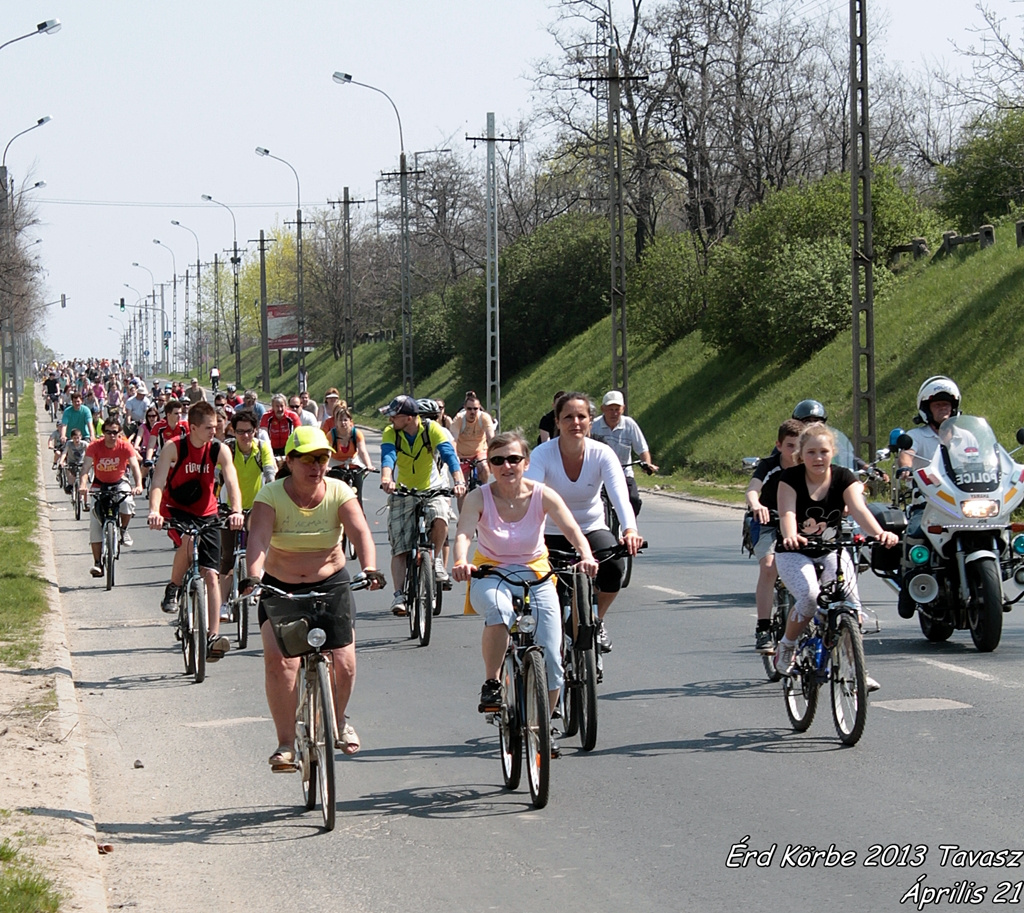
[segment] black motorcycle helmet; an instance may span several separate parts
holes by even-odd
[[[824,406],[818,401],[811,399],[807,399],[799,402],[795,406],[792,414],[792,418],[805,423],[818,422],[827,423],[827,415]]]

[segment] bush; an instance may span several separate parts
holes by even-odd
[[[630,335],[641,342],[663,347],[685,336],[697,328],[707,306],[707,288],[706,277],[691,233],[658,236],[645,250],[643,257],[633,275],[629,277],[627,298]]]

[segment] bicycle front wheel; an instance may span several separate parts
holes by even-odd
[[[107,519],[103,527],[103,549],[105,569],[106,585],[107,590],[112,589],[115,583],[115,562],[117,554],[118,538],[118,531],[116,522]]]
[[[790,676],[784,678],[783,687],[787,714],[795,731],[804,732],[810,727],[816,711],[818,690],[816,670],[795,666]]]
[[[833,715],[836,731],[843,744],[851,746],[857,743],[864,731],[867,709],[866,670],[861,632],[851,616],[844,615],[839,618],[837,642],[832,652],[831,689]]]
[[[514,659],[511,654],[507,654],[502,669],[501,692],[502,697],[499,724],[499,740],[504,782],[507,789],[513,790],[517,788],[521,777],[522,755],[522,734],[518,709],[518,700]]]
[[[596,745],[598,728],[597,683],[597,663],[595,635],[596,631],[593,618],[593,583],[586,575],[578,574],[573,578],[580,622],[580,635],[574,648],[575,656],[574,662],[580,685],[574,691],[576,702],[576,718],[578,722],[581,745],[584,751],[592,751]]]
[[[74,513],[76,521],[81,520],[82,506],[82,496],[78,486],[78,481],[76,478],[72,496],[74,509]]]
[[[524,671],[524,692],[527,769],[530,792],[534,808],[544,808],[548,802],[551,756],[551,729],[548,699],[547,679],[543,655],[539,650],[532,650],[525,656]]]
[[[416,618],[416,633],[419,638],[420,646],[426,647],[430,643],[434,606],[436,581],[434,565],[431,552],[427,550],[420,550],[422,559],[417,576],[417,584],[414,613]]]
[[[318,687],[309,688],[309,665],[310,657],[304,657],[299,671],[295,750],[305,808],[310,811],[316,806],[318,774],[315,746],[317,736],[316,727],[321,716],[318,709],[321,699]]]
[[[335,765],[334,734],[336,729],[333,696],[329,669],[326,661],[321,661],[317,663],[318,694],[316,723],[314,729],[315,737],[313,741],[316,760],[317,780],[319,788],[322,814],[325,830],[332,831],[335,825],[336,804],[335,787]]]
[[[191,631],[192,649],[195,660],[194,679],[195,683],[202,683],[206,677],[208,628],[207,597],[205,586],[205,581],[201,578],[193,578],[190,588],[191,592],[190,600],[192,616],[191,621]]]
[[[417,606],[418,602],[416,597],[418,589],[418,550],[414,550],[407,557],[407,570],[404,594],[410,632],[409,637],[414,639],[418,633]]]

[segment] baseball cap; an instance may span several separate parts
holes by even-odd
[[[311,426],[300,426],[291,433],[285,445],[285,453],[289,454],[294,452],[302,454],[326,450],[331,451],[332,447],[323,431],[319,428]]]
[[[611,405],[615,405],[624,406],[624,399],[622,393],[618,390],[611,390],[605,394],[602,401],[602,405],[606,406]]]
[[[396,397],[391,401],[389,405],[380,409],[381,413],[388,417],[402,414],[407,415],[418,415],[418,409],[415,400],[409,396],[404,394]]]

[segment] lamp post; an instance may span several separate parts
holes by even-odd
[[[0,245],[8,238],[8,234],[13,228],[13,222],[8,225],[9,210],[13,210],[13,202],[8,196],[8,173],[6,167],[6,155],[12,143],[21,136],[49,122],[52,118],[48,115],[38,119],[36,123],[12,136],[5,146],[0,164]],[[36,187],[45,186],[45,182],[37,182]]]
[[[51,121],[52,119],[49,115],[39,118],[35,124],[17,133],[9,140],[4,149],[2,160],[0,160],[0,167],[6,168],[6,155],[10,146],[16,139],[33,130],[38,128]]]
[[[174,371],[178,344],[177,335],[177,281],[176,258],[172,249],[168,246],[158,239],[153,239],[153,243],[159,246],[170,254],[172,259],[172,337],[169,346],[167,340],[165,340],[165,351],[169,349],[171,353],[170,370]]]
[[[16,42],[38,34],[52,34],[60,30],[61,24],[60,19],[50,19],[38,24],[34,30],[18,37],[7,41],[0,45],[0,50]]]
[[[232,209],[227,205],[213,198],[207,194],[202,194],[202,200],[224,207],[231,215],[233,226],[233,253],[232,260],[234,284],[234,318],[235,382],[238,387],[242,388],[240,342],[239,278],[239,258],[237,238],[237,223]]]
[[[136,343],[136,362],[142,374],[144,365],[144,354],[146,334],[146,323],[144,311],[139,304],[143,299],[142,293],[127,283],[123,283],[124,287],[136,293],[137,297],[135,304],[131,306],[136,312],[132,320],[134,326]],[[123,308],[130,307],[125,305],[122,297],[121,302]]]
[[[155,275],[149,268],[144,266],[137,262],[133,262],[131,266],[143,269],[151,276],[151,287],[154,310],[151,319],[152,323],[151,328],[151,334],[152,344],[150,362],[152,370],[156,370],[157,352],[159,345],[157,325],[155,309],[156,302],[155,283]]]
[[[408,172],[401,119],[397,106],[388,94],[375,86],[355,81],[350,74],[338,71],[333,74],[333,80],[337,83],[358,85],[375,91],[387,98],[395,112],[398,123],[400,143],[400,238],[401,264],[401,294],[403,353],[403,391],[409,395],[413,395],[413,359],[410,258],[409,218],[408,203]]]
[[[171,224],[187,231],[193,235],[196,244],[197,260],[196,285],[196,365],[198,374],[201,368],[201,331],[202,327],[201,312],[201,286],[200,282],[201,272],[201,260],[199,239],[197,233],[192,229],[184,225],[177,220],[171,220]],[[185,323],[185,334],[186,368],[187,370],[190,353],[190,326],[188,305],[187,286],[186,282]]]
[[[303,286],[302,280],[303,274],[302,224],[301,191],[299,177],[295,168],[286,160],[274,155],[265,147],[256,147],[255,151],[258,156],[270,158],[281,162],[291,169],[296,180],[297,196],[296,225],[297,229],[296,244],[296,301],[299,356],[297,374],[299,393],[306,389],[305,342],[305,332]]]

